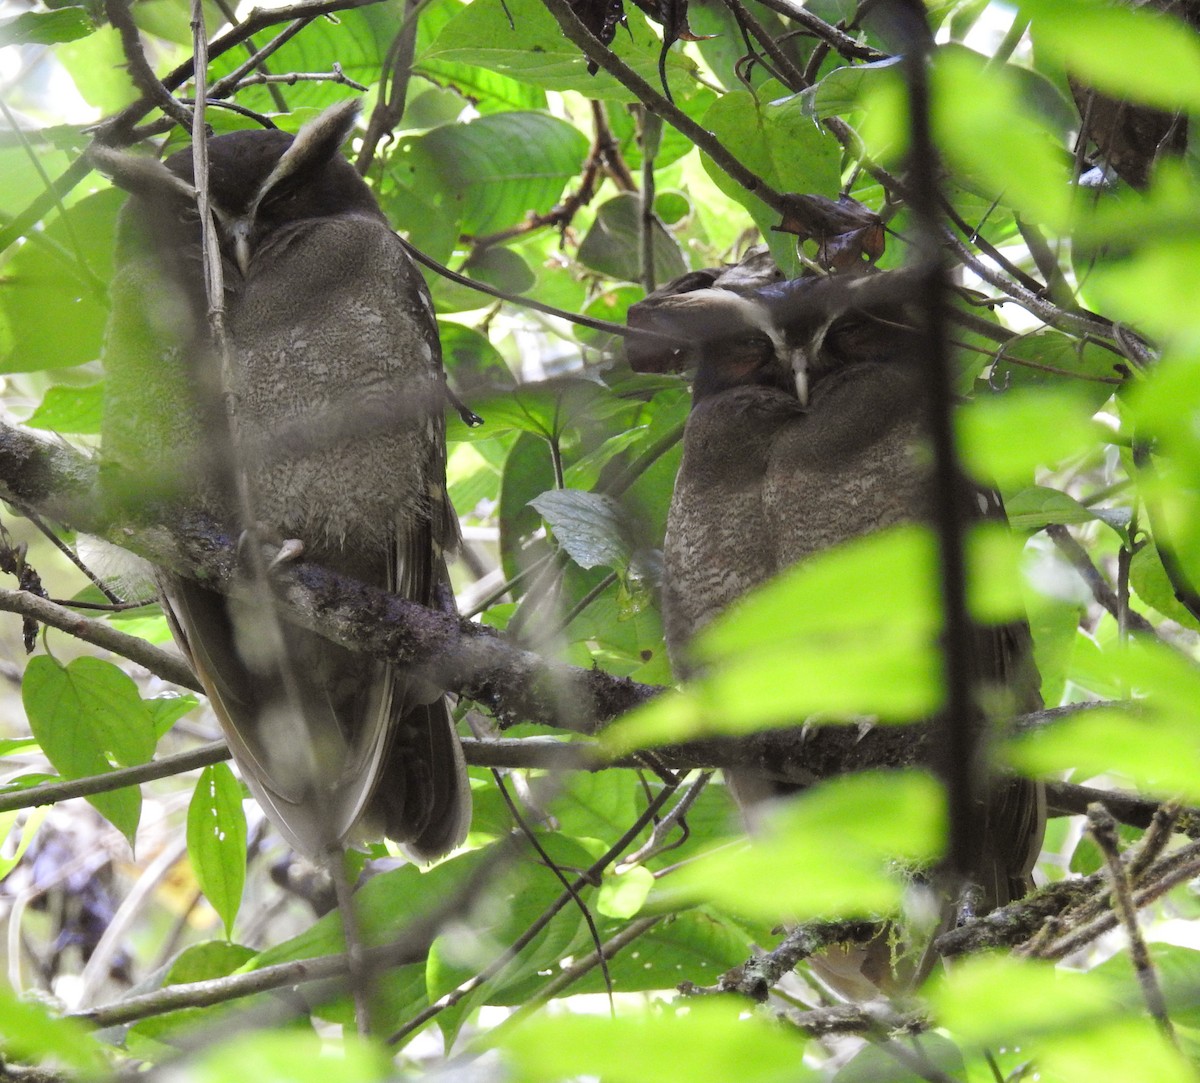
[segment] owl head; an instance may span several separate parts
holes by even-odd
[[[885,275],[806,277],[744,289],[729,289],[697,279],[695,273],[664,287],[630,309],[629,324],[660,337],[661,345],[647,338],[629,353],[632,365],[641,372],[695,366],[694,396],[697,400],[733,387],[755,385],[775,388],[793,394],[804,406],[818,384],[852,363],[866,361],[905,362],[918,355],[919,337],[901,302],[884,296]]]
[[[215,137],[208,143],[210,203],[223,255],[245,275],[254,254],[266,239],[290,223],[320,217],[358,213],[383,219],[370,189],[339,151],[352,131],[361,105],[353,98],[331,107],[303,126],[295,136],[276,130],[243,130]],[[96,146],[89,152],[92,163],[141,202],[145,224],[159,243],[197,251],[200,235],[192,150],[179,151],[164,161]]]

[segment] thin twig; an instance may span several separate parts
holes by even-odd
[[[105,0],[105,10],[111,23],[120,35],[128,72],[137,89],[176,123],[190,132],[192,124],[192,117],[188,110],[177,100],[156,76],[146,58],[142,46],[140,33],[132,17],[127,0]]]
[[[1112,906],[1128,937],[1131,960],[1149,1013],[1172,1044],[1178,1046],[1178,1041],[1169,1017],[1159,981],[1139,926],[1133,901],[1128,870],[1123,866],[1118,848],[1116,822],[1102,805],[1096,804],[1088,810],[1089,829],[1104,857],[1110,880]]]
[[[0,610],[19,614],[65,632],[83,641],[133,661],[163,679],[194,691],[203,690],[186,662],[178,655],[163,650],[145,640],[120,631],[108,622],[85,617],[65,607],[26,591],[0,591]]]
[[[1122,609],[1116,593],[1093,563],[1085,549],[1071,534],[1065,525],[1051,524],[1046,527],[1046,532],[1062,555],[1081,576],[1097,602],[1116,619],[1121,620]],[[1135,611],[1126,608],[1126,619],[1130,628],[1145,634],[1157,636],[1157,631],[1147,619]]]

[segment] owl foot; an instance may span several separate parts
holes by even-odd
[[[281,539],[271,531],[261,526],[243,531],[237,542],[237,549],[239,560],[246,564],[247,549],[250,544],[259,544],[266,562],[265,571],[271,572],[300,558],[305,550],[304,543],[299,539]]]

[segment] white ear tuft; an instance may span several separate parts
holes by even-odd
[[[258,202],[276,185],[305,168],[310,162],[327,161],[337,154],[352,132],[361,109],[360,99],[352,98],[329,107],[302,127],[259,190]]]
[[[93,167],[111,178],[115,184],[132,194],[148,197],[168,195],[185,202],[195,202],[196,191],[193,185],[176,175],[159,160],[148,156],[127,153],[97,144],[88,149],[86,157]]]

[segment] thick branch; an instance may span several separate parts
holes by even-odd
[[[505,643],[493,630],[394,596],[313,565],[302,563],[280,569],[271,577],[276,598],[291,621],[348,648],[424,671],[436,684],[487,706],[504,723],[535,721],[586,732],[657,695],[662,690],[584,668],[549,665],[538,656]],[[0,495],[78,529],[107,538],[180,575],[199,578],[215,588],[238,594],[247,590],[238,569],[235,546],[219,527],[207,519],[186,515],[169,527],[115,525],[103,515],[97,493],[95,464],[64,447],[47,444],[15,428],[0,425]]]

